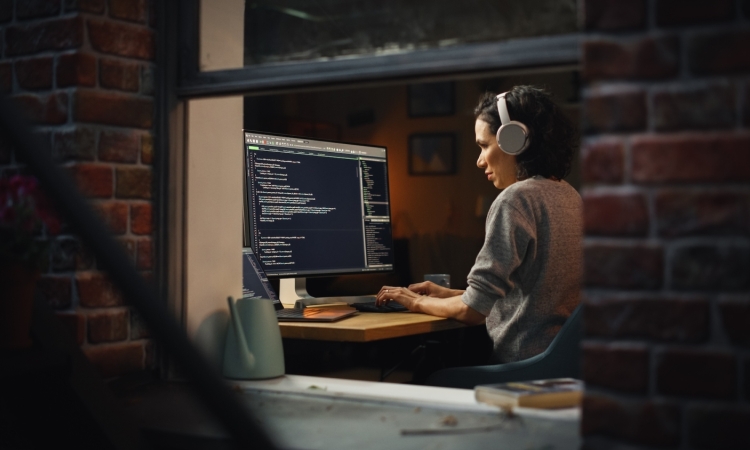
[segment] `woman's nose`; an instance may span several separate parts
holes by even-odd
[[[478,168],[484,168],[486,164],[481,153],[477,160],[476,164]]]

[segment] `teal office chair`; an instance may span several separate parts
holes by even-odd
[[[436,386],[473,389],[476,385],[540,379],[569,377],[580,378],[580,343],[582,335],[582,305],[578,305],[545,351],[528,359],[504,364],[443,369],[434,373],[427,379],[426,384]]]

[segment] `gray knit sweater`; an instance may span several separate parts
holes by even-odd
[[[464,303],[487,317],[486,325],[499,363],[525,359],[544,351],[580,301],[580,286],[582,275],[582,201],[577,191],[564,181],[554,181],[541,177],[534,177],[514,184],[501,192],[491,206],[487,217],[485,241],[468,276],[468,288],[462,297]]]

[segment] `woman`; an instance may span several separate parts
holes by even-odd
[[[430,282],[417,283],[405,288],[385,286],[378,292],[377,303],[382,304],[394,300],[412,311],[456,319],[467,324],[485,323],[494,346],[497,362],[510,362],[525,359],[544,351],[579,302],[579,289],[582,273],[582,204],[580,196],[563,178],[569,173],[572,159],[577,144],[575,129],[546,91],[530,86],[517,86],[501,96],[486,93],[475,110],[475,133],[480,152],[477,165],[500,192],[491,206],[486,222],[484,243],[468,276],[468,289],[464,291],[445,288]]]

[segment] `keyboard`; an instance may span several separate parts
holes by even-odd
[[[353,303],[349,305],[361,312],[375,312],[379,313],[396,312],[409,312],[408,308],[394,301],[390,301],[387,305],[377,306],[375,302],[371,302]]]

